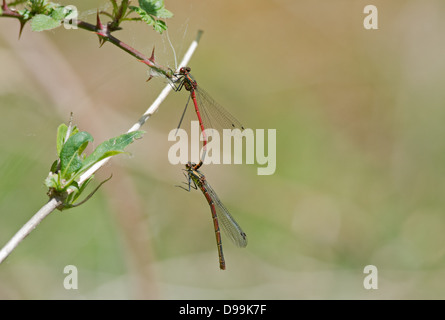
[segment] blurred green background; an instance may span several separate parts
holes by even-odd
[[[200,28],[205,31],[190,65],[197,81],[248,128],[277,130],[277,167],[274,176],[257,176],[257,165],[207,165],[202,170],[219,196],[249,237],[248,248],[238,249],[222,236],[228,270],[220,272],[209,206],[200,191],[188,193],[174,186],[184,180],[181,166],[168,163],[168,132],[176,127],[188,93],[172,93],[145,126],[146,136],[129,147],[131,154],[118,156],[97,174],[98,182],[113,173],[113,178],[85,205],[68,211],[51,213],[0,266],[0,299],[412,299],[445,298],[445,202],[444,191],[445,129],[445,36],[445,2],[437,0],[352,1],[292,0],[256,1],[166,0],[166,7],[176,15],[167,21],[170,31],[160,36],[142,23],[128,23],[114,35],[148,56],[155,46],[157,63],[174,68],[176,54],[179,61]],[[71,110],[79,127],[95,136],[94,146],[129,129],[156,97],[165,84],[161,78],[146,83],[147,68],[109,42],[99,49],[98,37],[83,30],[57,30],[39,33],[31,32],[28,24],[18,41],[18,21],[0,18],[0,247],[48,200],[43,182],[56,155],[55,142],[57,125],[68,121]],[[106,8],[106,1],[59,1],[77,6],[84,19],[94,24],[96,7]],[[364,30],[364,8],[369,3],[379,9],[379,30]],[[64,290],[64,266],[75,265],[79,273],[79,290]],[[378,268],[378,290],[363,289],[364,267],[371,264]]]

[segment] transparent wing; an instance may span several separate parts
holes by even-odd
[[[204,184],[206,189],[208,193],[212,199],[215,205],[216,212],[219,224],[224,232],[231,240],[236,246],[241,247],[247,247],[247,235],[243,231],[239,225],[231,215],[219,199],[215,192],[207,182],[205,179]]]
[[[199,86],[195,91],[197,98],[198,102],[198,106],[201,111],[204,124],[205,128],[222,129],[238,129],[243,130],[244,128],[242,124],[231,114],[219,104],[204,90]]]

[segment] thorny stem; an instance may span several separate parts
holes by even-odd
[[[50,213],[63,204],[63,199],[52,198],[16,233],[0,251],[0,265],[29,233],[37,227]],[[154,112],[155,112],[171,90],[172,90],[172,86],[169,83],[163,90],[158,97],[147,110],[139,120],[139,121],[130,128],[127,132],[132,132],[138,130]],[[112,157],[108,157],[95,164],[80,177],[78,182],[80,186],[95,173],[95,172],[109,161]],[[193,41],[180,64],[178,69],[188,64],[188,63],[197,47],[199,41],[202,34],[201,29],[198,33],[197,38]]]
[[[169,68],[164,67],[158,64],[151,58],[149,58],[143,54],[117,38],[112,35],[111,32],[120,29],[118,26],[119,21],[116,19],[121,19],[123,7],[119,8],[118,16],[113,21],[106,24],[102,24],[98,12],[96,25],[80,20],[75,21],[78,28],[88,31],[96,33],[103,42],[107,41],[113,44],[139,60],[143,62],[159,74],[161,74],[170,79],[173,77],[173,71]],[[2,11],[0,17],[7,17],[19,19],[21,27],[20,32],[27,21],[20,13],[8,7],[5,0],[3,0],[3,4],[1,5]]]
[[[27,20],[19,13],[16,11],[9,8],[6,2],[6,0],[3,0],[3,2],[1,6],[2,14],[1,12],[0,17],[7,17],[14,18],[18,19],[20,23],[19,36],[19,38],[21,34],[24,26],[25,25]]]
[[[173,77],[173,72],[168,68],[159,65],[155,62],[143,54],[122,41],[113,36],[110,32],[109,25],[102,25],[101,28],[96,25],[91,24],[83,21],[78,21],[77,24],[78,27],[85,30],[97,33],[102,39],[111,43],[128,53],[134,57],[142,61],[157,72],[169,78]]]

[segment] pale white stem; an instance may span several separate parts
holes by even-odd
[[[39,223],[60,205],[62,204],[62,201],[52,198],[49,202],[44,205],[29,221],[18,231],[0,251],[0,263],[4,262],[3,261],[18,245],[32,230],[36,228]]]
[[[4,260],[32,230],[34,230],[40,222],[59,206],[62,202],[52,197],[49,202],[42,207],[8,242],[0,251],[0,265]],[[172,85],[167,85],[162,91],[158,97],[147,110],[136,124],[131,127],[128,131],[129,132],[137,131],[156,111],[172,89]],[[177,72],[182,67],[187,65],[198,45],[199,40],[203,31],[199,31],[196,39],[192,43],[189,48],[179,66]],[[108,162],[112,157],[104,159],[94,165],[83,174],[80,177],[78,183],[80,185],[93,175],[96,171]],[[71,188],[68,193],[72,192]]]

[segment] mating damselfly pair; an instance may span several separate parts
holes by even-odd
[[[203,139],[203,151],[198,165],[190,162],[186,164],[185,169],[188,180],[187,184],[188,188],[181,187],[189,192],[192,188],[201,190],[207,201],[211,210],[215,233],[219,258],[220,269],[224,270],[226,267],[223,253],[220,227],[237,247],[247,247],[247,236],[222,203],[215,192],[209,184],[206,178],[198,169],[203,165],[206,154],[208,141],[205,129],[214,129],[214,124],[223,129],[244,129],[240,122],[207,94],[197,83],[190,73],[190,67],[181,67],[178,73],[173,73],[169,80],[175,91],[181,91],[184,87],[190,94],[186,106],[180,120],[178,127],[179,128],[186,112],[189,101],[192,100],[199,123]]]
[[[218,252],[220,269],[225,270],[226,266],[223,252],[221,234],[220,229],[224,230],[225,234],[231,239],[233,243],[239,247],[247,247],[247,236],[223,204],[213,189],[207,181],[206,177],[198,170],[202,166],[206,153],[208,140],[204,129],[212,128],[212,123],[217,124],[222,128],[233,128],[244,129],[240,122],[214,100],[199,86],[190,73],[191,69],[188,67],[183,67],[176,76],[175,88],[177,92],[184,88],[191,93],[190,95],[178,126],[180,126],[187,108],[190,98],[192,99],[199,122],[203,138],[203,152],[199,163],[195,164],[190,162],[186,164],[187,181],[188,189],[183,188],[190,192],[192,186],[195,189],[200,189],[205,197],[210,207],[215,233]]]

